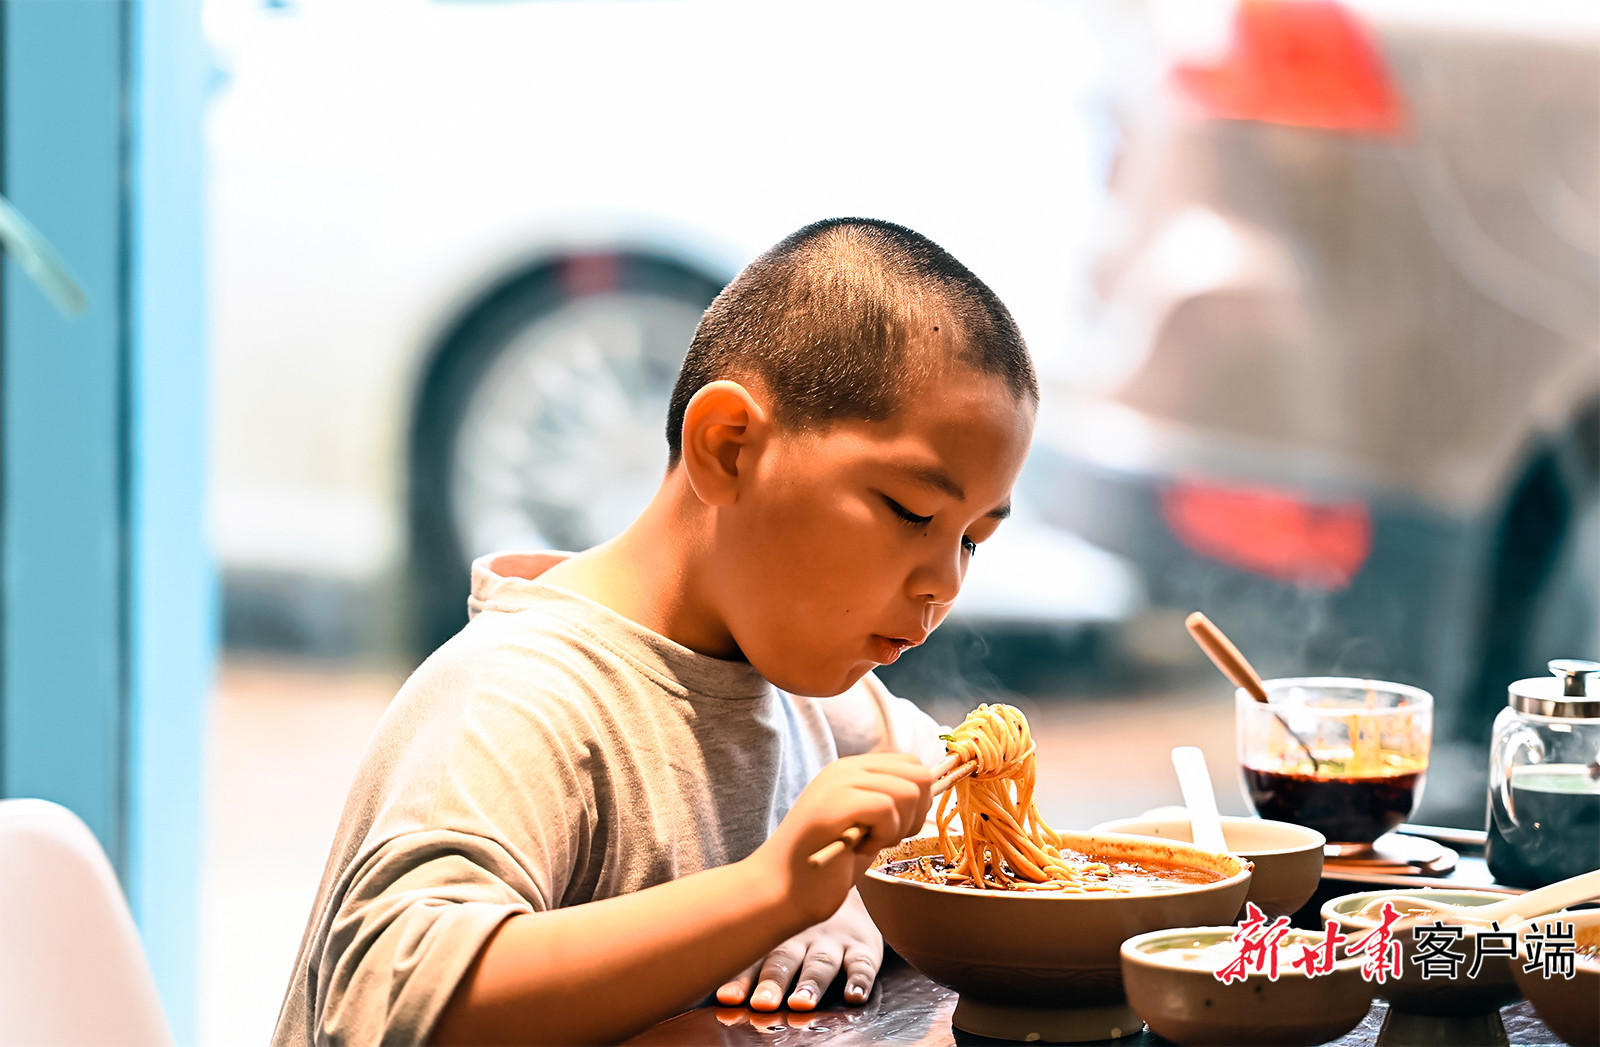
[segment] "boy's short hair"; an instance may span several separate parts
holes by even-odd
[[[952,359],[1005,381],[1014,396],[1038,402],[1037,378],[1023,338],[1005,306],[980,279],[936,243],[905,227],[875,219],[839,218],[815,222],[793,233],[748,265],[714,300],[699,323],[673,390],[667,422],[669,470],[679,462],[684,415],[692,395],[712,381],[758,379],[771,398],[775,422],[789,428],[848,419],[884,421],[899,407],[901,397]]]

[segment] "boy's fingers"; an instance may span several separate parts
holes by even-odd
[[[750,997],[750,1005],[753,1009],[765,1011],[777,1010],[801,966],[802,948],[791,940],[774,949],[759,966],[759,979]]]
[[[736,1006],[745,1003],[750,993],[751,988],[761,968],[761,962],[757,962],[726,983],[718,989],[715,995],[718,1002],[727,1006]]]
[[[801,966],[794,988],[787,1001],[790,1008],[796,1010],[811,1010],[815,1008],[827,986],[831,984],[841,966],[841,943],[834,940],[826,940],[815,944],[808,950]]]
[[[930,798],[929,786],[907,781],[908,788],[896,795],[902,819],[902,836],[911,835],[919,829],[925,820],[926,807]]]
[[[923,764],[920,758],[914,754],[896,751],[865,754],[866,759],[890,764],[902,769],[903,773],[915,774],[919,773],[931,780],[933,776],[930,768]]]
[[[853,945],[847,948],[844,959],[845,986],[844,998],[847,1003],[859,1004],[867,999],[882,962],[882,944],[874,951],[861,946]]]
[[[873,777],[881,780],[882,786],[893,790],[895,795],[924,795],[930,792],[933,781],[932,771],[912,755],[899,753],[878,754],[882,761],[863,769]]]
[[[829,780],[814,782],[805,815],[796,818],[797,837],[793,853],[808,856],[828,847],[833,841],[842,837],[852,824],[865,831],[854,849],[858,857],[872,853],[920,830],[925,822],[931,772],[913,756],[896,752],[844,758],[825,768]]]
[[[900,830],[903,820],[898,801],[895,797],[886,792],[874,790],[865,790],[857,801],[859,809],[856,818],[869,830],[863,842],[858,846],[857,851],[871,851],[892,844],[903,836]]]
[[[878,792],[888,801],[888,808],[882,812],[884,824],[873,826],[884,833],[875,840],[878,846],[884,846],[913,833],[919,829],[925,819],[924,798],[927,794],[927,786],[894,776],[884,775],[873,779],[867,787]],[[886,824],[892,819],[894,825]]]

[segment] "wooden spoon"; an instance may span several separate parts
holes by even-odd
[[[1190,614],[1186,620],[1186,626],[1202,649],[1225,676],[1248,693],[1258,702],[1270,705],[1270,700],[1261,678],[1232,642],[1202,613],[1197,611]],[[1313,773],[1319,770],[1319,763],[1305,742],[1293,731],[1280,713],[1274,710],[1274,716],[1301,748],[1310,761]]]

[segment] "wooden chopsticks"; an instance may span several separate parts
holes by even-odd
[[[936,779],[930,790],[930,795],[937,798],[958,781],[973,773],[978,768],[975,761],[963,762],[958,754],[951,754],[932,769]],[[855,824],[844,831],[840,837],[811,855],[809,861],[814,866],[820,866],[831,860],[844,851],[854,849],[866,835],[866,828]]]

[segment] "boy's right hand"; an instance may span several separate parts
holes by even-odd
[[[930,804],[931,771],[914,756],[903,753],[872,753],[839,759],[828,765],[808,784],[770,838],[750,857],[780,882],[784,894],[805,926],[825,920],[838,910],[856,879],[869,867],[878,850],[918,831],[923,826]],[[820,866],[810,864],[810,856],[839,838],[853,824],[868,830],[855,850],[846,850]]]

